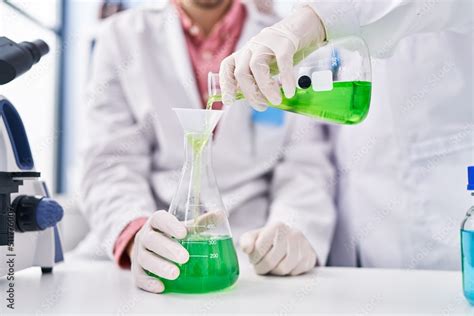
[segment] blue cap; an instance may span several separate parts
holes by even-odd
[[[468,181],[467,190],[474,191],[474,166],[469,166],[468,169]]]
[[[37,207],[36,214],[36,220],[38,227],[42,230],[46,229],[46,228],[55,226],[62,218],[64,212],[62,207],[55,201],[51,199],[47,198],[43,198],[39,203]]]

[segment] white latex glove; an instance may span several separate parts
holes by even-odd
[[[161,210],[154,213],[148,220],[141,230],[136,234],[132,251],[131,260],[131,269],[136,286],[146,291],[154,293],[160,293],[164,291],[164,284],[159,280],[146,274],[144,269],[166,279],[175,280],[179,275],[180,271],[175,263],[183,264],[189,260],[189,253],[183,246],[171,237],[182,239],[186,237],[187,233],[185,225],[165,210]]]
[[[240,247],[248,255],[250,260],[258,274],[291,275],[298,275],[309,271],[315,267],[317,260],[317,255],[313,248],[302,232],[292,228],[285,224],[281,223],[275,223],[265,227],[245,233],[240,239]]]
[[[325,39],[325,30],[320,19],[310,6],[303,6],[290,15],[273,26],[264,29],[254,37],[240,50],[223,60],[221,64],[219,76],[223,103],[229,105],[233,103],[236,92],[239,89],[256,110],[265,110],[268,102],[277,105],[281,104],[282,100],[279,84],[272,77],[270,70],[270,64],[276,62],[280,75],[280,80],[286,97],[290,98],[294,96],[296,85],[293,68],[295,54],[301,55],[302,52],[313,49]]]

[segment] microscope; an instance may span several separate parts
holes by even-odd
[[[63,209],[59,204],[50,198],[47,188],[44,182],[40,180],[40,173],[36,171],[26,132],[21,117],[11,102],[4,97],[0,95],[0,277],[5,276],[10,280],[14,279],[14,272],[34,266],[41,267],[43,274],[52,272],[54,264],[63,260],[63,256],[60,237],[60,232],[57,225],[63,216]],[[44,41],[24,42],[18,44],[5,37],[0,37],[0,85],[6,84],[26,72],[44,56],[49,52],[49,47]]]

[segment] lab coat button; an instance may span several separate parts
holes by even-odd
[[[192,25],[189,30],[189,31],[191,35],[196,36],[200,33],[199,29],[196,25]]]

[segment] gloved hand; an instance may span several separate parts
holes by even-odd
[[[317,256],[313,248],[302,232],[292,228],[285,224],[281,223],[275,223],[265,227],[245,233],[240,239],[240,247],[248,255],[250,260],[258,274],[291,275],[298,275],[309,271],[315,267],[317,260]]]
[[[219,75],[223,104],[230,105],[233,101],[238,87],[255,109],[260,110],[266,109],[267,99],[271,104],[279,105],[282,101],[279,84],[273,79],[270,64],[276,62],[280,75],[280,79],[286,98],[294,97],[296,86],[293,70],[294,59],[298,62],[301,57],[316,48],[318,44],[324,41],[326,36],[322,22],[310,6],[303,6],[290,15],[273,26],[264,29],[254,37],[240,50],[223,60],[221,64]]]
[[[189,253],[181,244],[170,238],[184,239],[187,234],[186,226],[167,211],[161,210],[154,213],[148,220],[141,230],[136,234],[131,254],[131,269],[136,286],[146,291],[156,293],[160,293],[164,291],[164,284],[159,280],[146,274],[144,269],[166,279],[175,280],[179,275],[180,271],[175,263],[183,264],[189,260]]]

